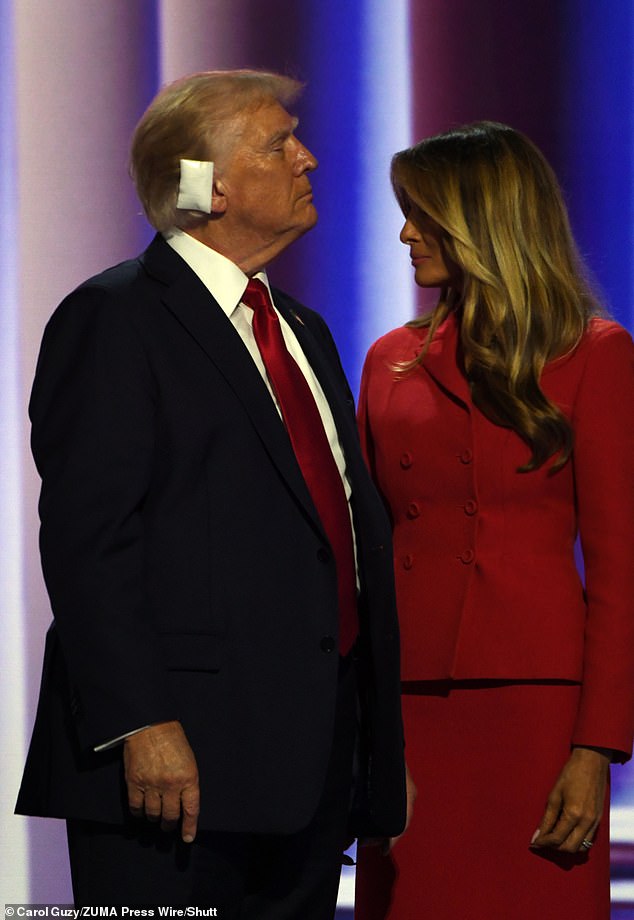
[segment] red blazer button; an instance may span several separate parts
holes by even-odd
[[[411,467],[413,462],[413,458],[411,453],[409,451],[405,451],[400,458],[400,464],[403,469],[407,469]]]
[[[462,452],[459,457],[461,463],[468,464],[472,461],[473,457],[473,451],[469,448],[465,448]]]
[[[416,502],[412,502],[408,505],[407,514],[408,518],[413,519],[417,518],[420,514],[420,505]]]
[[[403,567],[405,570],[409,570],[413,567],[414,559],[411,554],[407,554],[403,559]]]
[[[473,562],[475,555],[473,549],[467,549],[459,556],[460,560],[465,564],[469,564]]]
[[[472,499],[470,499],[465,502],[464,506],[464,510],[467,515],[471,516],[475,514],[478,509],[478,505],[476,501]]]

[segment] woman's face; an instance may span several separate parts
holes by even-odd
[[[410,247],[410,257],[415,270],[415,282],[422,287],[444,287],[450,283],[452,276],[446,260],[442,243],[442,230],[436,222],[418,207],[412,204],[400,234],[400,241]]]

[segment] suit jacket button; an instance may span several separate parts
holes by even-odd
[[[407,514],[408,518],[413,519],[417,518],[420,514],[420,505],[416,502],[412,502],[408,505]]]
[[[403,469],[407,469],[411,467],[413,462],[412,454],[408,451],[402,453],[400,460],[400,465]]]
[[[331,653],[335,650],[336,646],[336,642],[332,636],[326,636],[321,639],[320,644],[320,649],[325,653]]]
[[[471,516],[475,514],[478,509],[478,505],[476,501],[472,499],[470,499],[465,502],[464,506],[464,510],[467,515]]]
[[[460,462],[464,464],[468,464],[472,462],[473,456],[473,451],[469,448],[465,448],[459,456]]]
[[[320,547],[317,552],[317,557],[321,562],[326,563],[330,560],[330,552],[324,547]]]
[[[410,570],[413,566],[414,562],[414,558],[412,554],[406,554],[403,559],[403,568],[406,570]]]
[[[459,558],[464,564],[468,564],[472,563],[475,557],[475,553],[474,550],[469,548],[462,552]]]

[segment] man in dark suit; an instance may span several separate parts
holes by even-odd
[[[264,266],[317,221],[308,177],[317,162],[294,134],[297,122],[286,109],[300,89],[290,78],[246,71],[197,74],[164,88],[136,127],[131,168],[147,217],[159,232],[144,254],[92,278],[66,297],[46,327],[30,407],[34,456],[41,476],[41,554],[54,616],[47,643],[38,713],[17,811],[67,819],[74,894],[78,904],[190,904],[214,907],[225,918],[330,918],[334,912],[342,851],[350,835],[395,836],[404,824],[404,790],[398,668],[398,635],[393,596],[389,524],[360,457],[351,398],[330,333],[319,316],[268,285]]]

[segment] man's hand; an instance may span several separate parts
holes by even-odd
[[[200,799],[197,764],[180,722],[172,721],[153,725],[128,737],[124,743],[124,765],[130,811],[137,817],[144,816],[153,821],[160,820],[162,830],[169,831],[174,829],[182,815],[181,835],[184,842],[192,843],[196,835]]]
[[[608,754],[595,749],[578,747],[574,749],[558,778],[548,798],[547,806],[538,830],[534,834],[531,844],[534,848],[548,847],[562,852],[577,853],[590,848],[582,846],[583,840],[591,843],[603,813],[610,758]]]

